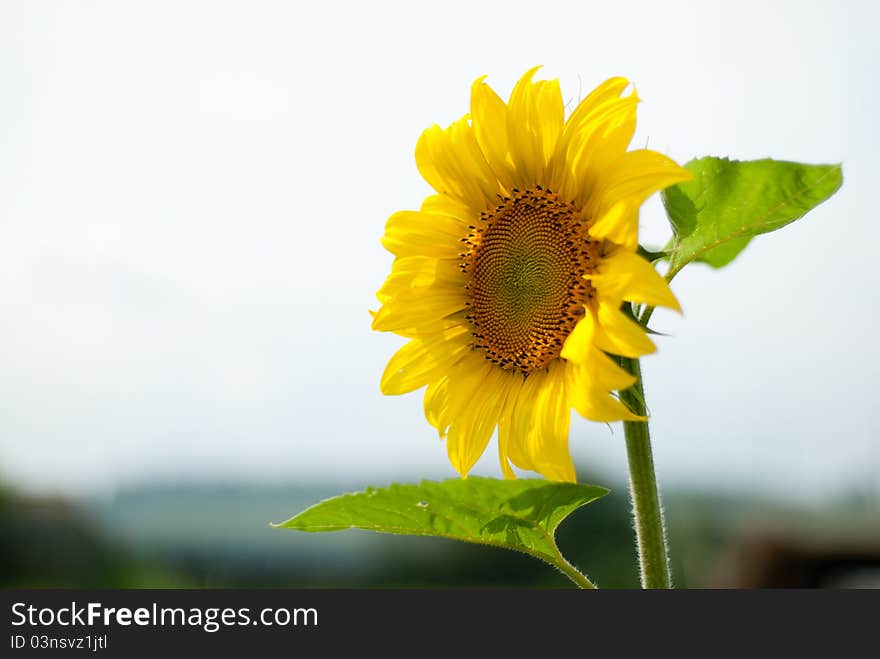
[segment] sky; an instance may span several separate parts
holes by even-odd
[[[623,74],[634,82],[642,99],[634,145],[654,148],[682,162],[704,155],[844,163],[841,192],[798,223],[754,241],[728,269],[689,266],[672,284],[685,313],[657,312],[658,352],[643,360],[658,476],[663,487],[704,487],[817,501],[855,491],[880,494],[880,426],[874,382],[880,362],[873,340],[877,327],[876,221],[878,77],[877,5],[866,2],[579,2],[320,3],[264,2],[0,2],[0,480],[29,492],[89,494],[156,480],[368,483],[454,476],[443,446],[423,417],[421,393],[383,398],[377,386],[382,369],[402,338],[371,332],[369,313],[392,258],[379,244],[385,220],[396,209],[417,208],[430,189],[417,173],[412,152],[420,132],[436,122],[444,126],[467,112],[471,80],[483,74],[504,98],[524,70],[542,63],[541,77],[560,79],[566,101],[574,103],[607,77]],[[626,472],[622,428],[575,420],[571,434],[572,452],[585,479],[622,481]],[[670,234],[657,197],[642,207],[642,242],[660,246]],[[493,445],[472,473],[501,476]]]

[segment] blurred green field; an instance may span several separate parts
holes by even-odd
[[[270,527],[317,501],[351,488],[337,485],[322,487],[164,485],[121,491],[112,498],[75,501],[25,497],[6,490],[0,497],[0,584],[4,587],[150,588],[428,587],[505,586],[551,588],[572,586],[561,574],[529,557],[504,550],[439,539],[381,535],[358,531],[308,535]],[[672,492],[664,495],[676,585],[684,587],[880,587],[880,514],[876,502],[857,496],[815,507],[701,492]],[[558,539],[564,553],[604,588],[638,587],[627,488],[618,484],[609,496],[579,511],[561,526]]]

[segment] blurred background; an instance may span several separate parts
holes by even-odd
[[[878,319],[874,196],[878,174],[878,5],[866,2],[561,2],[305,3],[275,2],[0,2],[0,585],[37,587],[567,585],[553,570],[516,554],[444,541],[350,533],[308,535],[268,528],[324,497],[370,485],[454,476],[443,446],[422,416],[421,393],[391,399],[379,395],[378,378],[401,338],[371,332],[369,312],[392,259],[378,244],[388,214],[417,206],[428,191],[413,162],[414,144],[424,127],[452,122],[467,111],[470,81],[483,74],[504,98],[525,69],[543,63],[542,76],[558,78],[571,105],[610,75],[630,77],[643,99],[634,146],[649,146],[681,161],[703,155],[844,163],[844,188],[802,221],[757,240],[722,272],[692,265],[673,282],[685,315],[655,314],[659,352],[642,361],[677,584],[694,587],[880,587],[880,435],[875,384],[880,355],[873,343]],[[611,495],[574,515],[560,530],[560,546],[603,587],[637,586],[621,427],[574,421],[570,440],[582,480],[613,488]],[[644,243],[662,246],[670,234],[656,197],[641,212]],[[492,447],[473,473],[501,476]]]

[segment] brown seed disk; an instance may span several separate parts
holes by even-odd
[[[589,239],[584,221],[577,218],[576,207],[561,201],[551,191],[537,187],[503,198],[501,204],[481,217],[480,226],[474,227],[465,242],[469,247],[462,262],[462,269],[469,273],[468,293],[469,319],[476,347],[485,351],[485,357],[503,368],[527,373],[546,366],[559,355],[566,339],[584,313],[584,304],[595,292],[582,275],[594,271],[598,255],[598,243]]]

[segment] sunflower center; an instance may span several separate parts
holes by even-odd
[[[462,266],[470,275],[468,286],[469,316],[476,347],[485,350],[486,358],[506,369],[527,373],[545,366],[559,356],[565,340],[584,313],[584,303],[594,290],[582,275],[592,271],[598,257],[598,244],[588,239],[584,221],[577,218],[575,206],[561,201],[550,191],[537,186],[524,192],[516,191],[492,211],[483,213],[480,227],[474,227],[465,242],[470,246]]]

